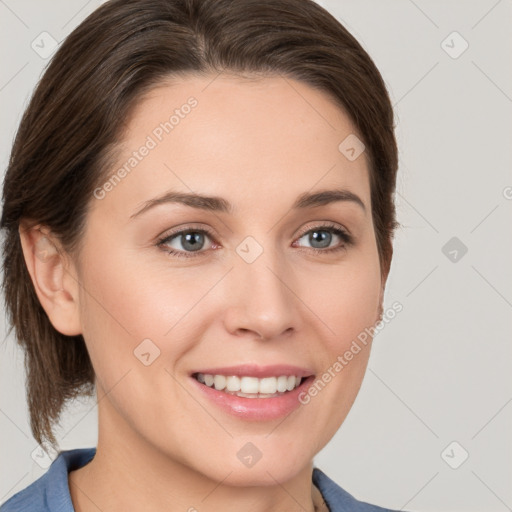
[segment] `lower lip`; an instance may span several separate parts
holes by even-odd
[[[216,390],[199,382],[193,376],[191,378],[202,393],[224,411],[243,419],[257,421],[263,421],[281,418],[289,414],[300,406],[299,395],[307,389],[314,379],[313,375],[307,378],[296,388],[279,396],[270,398],[246,398]]]

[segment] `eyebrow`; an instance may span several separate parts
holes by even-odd
[[[186,193],[174,191],[168,191],[160,196],[146,201],[141,208],[131,215],[130,218],[136,217],[156,206],[167,203],[176,203],[185,205],[194,208],[214,212],[218,212],[232,214],[234,210],[233,205],[223,198],[216,196],[207,196],[195,193]],[[336,202],[351,202],[360,206],[366,214],[366,208],[364,203],[359,196],[345,189],[333,189],[331,190],[324,190],[312,193],[308,192],[300,195],[291,207],[292,210],[310,208],[322,206]]]

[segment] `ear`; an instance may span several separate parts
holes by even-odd
[[[383,281],[380,291],[378,303],[378,311],[373,325],[375,326],[376,325],[382,320],[383,316],[383,302],[384,294],[385,284]]]
[[[390,271],[391,261],[393,252],[393,248],[391,245],[390,249],[389,264],[386,269],[385,269],[381,279],[381,285],[379,299],[379,304],[378,315],[375,324],[379,323],[382,319],[384,310],[383,309],[384,294],[387,281]]]
[[[75,267],[70,257],[62,248],[56,237],[52,236],[48,229],[40,225],[34,226],[22,221],[19,227],[20,240],[26,265],[38,298],[50,321],[56,330],[65,335],[72,336],[82,334],[79,311],[79,284]]]

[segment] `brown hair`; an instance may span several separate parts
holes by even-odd
[[[57,445],[53,430],[66,400],[94,391],[94,371],[82,336],[64,336],[53,327],[38,299],[24,260],[18,228],[21,220],[28,219],[48,227],[70,254],[78,254],[93,190],[103,182],[128,112],[145,92],[169,76],[190,73],[218,73],[224,70],[240,73],[278,74],[299,80],[329,94],[350,117],[363,139],[370,168],[371,203],[382,277],[387,278],[392,256],[392,238],[396,227],[394,197],[398,161],[392,107],[382,77],[371,59],[354,37],[332,16],[312,0],[110,0],[97,9],[68,36],[54,56],[38,85],[24,114],[15,138],[3,187],[3,209],[0,227],[6,231],[3,246],[3,287],[10,324],[24,350],[27,376],[27,396],[33,435],[37,441]]]

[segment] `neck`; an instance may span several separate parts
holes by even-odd
[[[237,481],[235,471],[226,471],[213,478],[193,468],[184,461],[177,460],[164,453],[132,430],[126,423],[117,421],[109,423],[106,416],[101,418],[96,454],[92,461],[82,468],[71,472],[69,478],[71,498],[76,512],[107,510],[111,512],[126,512],[132,510],[143,510],[147,512],[211,512],[221,510],[225,512],[237,512],[241,510],[253,512],[275,512],[285,510],[289,512],[311,512],[323,510],[321,495],[312,483],[312,463],[308,464],[291,478],[282,483],[274,479],[268,470],[266,482],[256,485]]]

